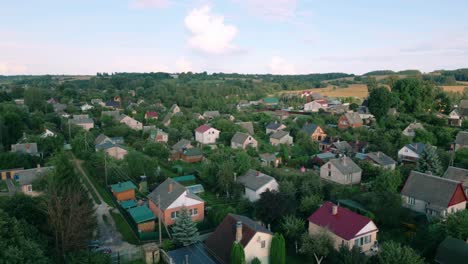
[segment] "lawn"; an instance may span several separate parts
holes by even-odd
[[[136,245],[140,244],[132,229],[124,218],[120,213],[115,213],[110,210],[110,213],[115,223],[118,230],[121,234],[124,240],[129,243],[132,244]]]
[[[5,180],[0,180],[0,192],[8,192],[8,188]]]

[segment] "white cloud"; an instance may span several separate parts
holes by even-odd
[[[11,75],[26,74],[27,72],[27,67],[24,65],[15,64],[7,63],[1,63],[0,61],[0,75]]]
[[[189,72],[193,71],[192,63],[188,60],[186,58],[182,57],[183,58],[179,58],[176,62],[176,65],[177,71],[182,72]]]
[[[139,9],[152,8],[165,8],[169,7],[172,3],[172,1],[170,0],[132,0],[130,3],[130,7]]]
[[[252,13],[267,19],[284,21],[295,16],[298,2],[298,0],[245,0],[233,0],[238,4],[245,7]]]
[[[237,34],[237,28],[233,25],[225,24],[224,17],[220,15],[212,14],[210,6],[205,5],[205,6],[191,10],[185,18],[185,26],[191,34],[191,36],[188,41],[189,45],[195,49],[210,54],[223,54],[232,52],[238,50],[232,42]]]
[[[291,74],[296,74],[296,70],[294,65],[293,64],[286,61],[281,57],[277,56],[273,56],[268,66],[269,72],[269,73],[276,74],[288,75]]]

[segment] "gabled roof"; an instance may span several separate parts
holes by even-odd
[[[200,149],[196,148],[191,148],[184,150],[182,153],[183,155],[191,157],[198,156],[202,156],[203,154],[203,153]]]
[[[405,128],[403,132],[408,133],[408,132],[410,133],[417,129],[419,129],[424,130],[424,126],[420,123],[418,122],[414,122],[412,123],[411,123]]]
[[[269,123],[266,127],[266,129],[276,130],[282,126],[284,124],[282,124],[278,122],[273,122]]]
[[[177,107],[178,109],[178,105],[177,104],[173,104],[170,109],[170,112],[173,112]]]
[[[281,130],[279,130],[275,132],[270,136],[270,138],[279,139],[283,138],[284,137],[289,135],[289,132]]]
[[[20,144],[15,144],[11,145],[11,150],[12,152],[16,152],[32,154],[37,154],[38,152],[37,143],[24,143]]]
[[[332,159],[329,162],[335,167],[343,174],[348,174],[362,172],[362,170],[351,158],[347,157],[340,157],[342,158]]]
[[[152,211],[146,206],[144,205],[142,206],[141,206],[130,208],[127,210],[130,215],[132,218],[137,224],[147,222],[155,219],[156,218]]]
[[[264,154],[260,154],[259,156],[262,161],[268,162],[272,162],[276,160],[276,158],[277,154],[273,153],[262,153]]]
[[[461,182],[464,186],[468,186],[468,170],[466,169],[449,166],[443,176],[445,178]]]
[[[442,208],[446,208],[448,207],[455,192],[460,185],[461,189],[461,184],[457,181],[452,180],[428,174],[415,171],[412,171],[409,176],[402,190],[401,189],[401,194],[407,196],[430,203],[432,206],[436,206]]]
[[[99,150],[106,150],[114,147],[122,149],[127,150],[127,147],[123,146],[124,145],[117,144],[111,141],[106,141],[102,143],[95,146],[96,149]]]
[[[344,115],[348,121],[350,125],[357,124],[362,124],[363,122],[363,121],[358,113],[354,112],[348,112],[344,114]]]
[[[348,152],[352,152],[353,150],[352,146],[347,142],[345,141],[338,141],[331,144],[340,152],[344,152],[342,153]]]
[[[311,135],[316,131],[319,126],[316,124],[305,124],[302,128],[302,132],[303,130],[306,134],[310,136]]]
[[[146,114],[147,117],[156,117],[157,118],[158,117],[158,113],[154,111],[147,111]]]
[[[436,263],[447,264],[453,264],[466,263],[468,256],[468,243],[462,240],[451,237],[446,237],[440,245],[438,246],[436,255],[434,259]]]
[[[230,255],[232,246],[236,238],[236,225],[238,221],[242,222],[242,238],[240,242],[244,248],[254,238],[257,232],[272,235],[271,231],[249,218],[244,216],[232,214],[228,214],[221,223],[205,242],[205,244],[211,254],[215,256],[217,260],[224,264],[230,263]]]
[[[91,118],[83,118],[79,119],[71,119],[68,121],[72,124],[85,124],[94,123],[94,120]]]
[[[239,144],[243,144],[249,137],[253,137],[252,136],[246,133],[240,132],[236,132],[231,140],[231,142],[232,142]]]
[[[455,143],[461,145],[468,145],[468,132],[466,131],[459,131],[456,136]]]
[[[252,169],[249,169],[243,176],[239,177],[238,178],[238,182],[245,186],[247,188],[255,191],[272,181],[276,181],[273,177],[260,172]]]
[[[25,185],[30,184],[36,179],[43,175],[50,173],[50,172],[55,168],[51,166],[49,167],[34,168],[30,169],[22,170],[16,172],[14,177],[20,185]]]
[[[380,151],[376,152],[371,152],[367,154],[367,158],[373,161],[377,164],[382,166],[393,165],[391,164],[396,164],[396,161],[384,153]]]
[[[334,204],[328,201],[327,201],[308,218],[308,221],[322,227],[327,229],[338,236],[346,240],[350,240],[354,238],[365,226],[372,222],[372,220],[366,217],[351,211],[343,207],[338,207],[337,214],[335,215],[332,214],[332,208]],[[370,231],[379,231],[377,229]]]
[[[172,146],[172,149],[176,151],[180,151],[185,148],[187,148],[191,146],[191,142],[190,141],[185,139],[182,139],[177,142],[177,143]]]
[[[104,142],[105,141],[111,141],[111,139],[107,136],[101,133],[102,134],[98,135],[98,138],[97,136],[94,142],[96,146],[97,145],[98,145]]]
[[[171,178],[168,178],[163,182],[148,195],[148,198],[152,200],[157,206],[158,204],[158,197],[160,197],[160,204],[158,207],[162,210],[166,210],[170,205],[186,192],[186,197],[203,202],[204,202],[200,197],[187,191],[185,187]],[[172,183],[172,191],[170,191],[170,186]]]
[[[419,155],[423,153],[421,152],[425,152],[423,151],[430,145],[427,145],[423,143],[411,143],[404,146],[406,147]]]
[[[254,127],[252,122],[238,122],[237,124],[245,129],[246,129],[247,133],[248,133],[253,136],[254,134]]]
[[[137,187],[130,181],[126,181],[124,182],[120,182],[116,184],[111,185],[111,188],[112,192],[121,192],[133,189],[137,189]]]
[[[207,131],[212,128],[211,126],[204,124],[206,125],[202,125],[197,128],[196,127],[196,132],[203,133]]]
[[[332,159],[336,157],[336,155],[330,152],[323,152],[325,153],[320,153],[315,155],[315,157],[316,157],[323,160],[324,159]]]
[[[219,117],[220,115],[219,111],[205,111],[203,114],[204,117],[215,118],[215,117]]]

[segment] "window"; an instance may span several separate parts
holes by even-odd
[[[331,177],[331,171],[328,171],[328,176]]]
[[[32,192],[32,185],[28,185],[27,187],[27,191],[30,192]],[[453,208],[452,209],[453,211]]]
[[[173,211],[175,212],[171,212],[171,219],[176,219],[179,215],[179,211]]]
[[[267,241],[263,240],[261,242],[261,248],[265,248],[266,246],[266,242]]]
[[[369,236],[365,236],[364,239],[364,244],[369,244],[371,241],[371,235],[367,235]]]
[[[455,208],[452,207],[451,209],[451,213],[454,213],[455,212]]]
[[[415,205],[415,198],[413,197],[408,197],[408,204],[413,205]]]
[[[193,214],[193,209],[189,209],[189,215],[192,216]]]
[[[193,215],[198,215],[198,208],[194,208],[193,211]]]
[[[331,168],[331,164],[329,162],[328,167],[329,171]]]

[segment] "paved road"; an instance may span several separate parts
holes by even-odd
[[[7,179],[6,182],[9,192],[9,195],[12,196],[16,193],[17,190],[16,187],[11,179]]]

